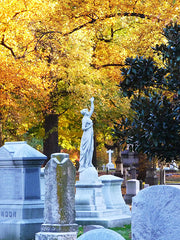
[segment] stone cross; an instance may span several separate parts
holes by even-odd
[[[111,156],[113,152],[111,149],[106,152],[109,154],[109,161],[107,165],[105,166],[109,169],[107,170],[111,169],[114,169],[114,164],[112,163]]]
[[[111,156],[113,152],[111,149],[106,152],[109,154],[109,163],[112,163]]]

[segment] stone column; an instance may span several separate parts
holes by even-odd
[[[45,195],[44,218],[44,222],[41,227],[41,232],[36,234],[36,240],[57,240],[55,239],[62,240],[66,239],[71,240],[75,240],[77,236],[78,226],[75,222],[75,168],[72,163],[69,159],[69,155],[64,153],[56,153],[51,155],[51,159],[47,164],[45,168]]]

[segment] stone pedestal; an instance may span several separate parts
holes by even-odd
[[[41,232],[36,234],[36,240],[75,240],[77,237],[78,226],[75,222],[75,168],[72,163],[69,159],[69,154],[58,153],[56,154],[52,154],[50,161],[46,165],[44,174],[45,180],[45,193],[44,222],[41,227]]]
[[[103,198],[102,189],[103,184],[102,183],[98,178],[98,174],[95,168],[94,167],[90,167],[81,172],[79,176],[79,181],[76,182],[76,193],[75,200],[76,218],[77,216],[79,211],[102,211],[106,209],[106,206]]]
[[[106,208],[109,209],[114,209],[118,210],[118,214],[126,215],[126,214],[130,216],[130,211],[129,206],[126,205],[124,200],[122,196],[121,186],[123,181],[123,178],[121,178],[111,175],[104,175],[98,178],[102,181],[103,187],[102,186],[103,197],[105,201]]]
[[[0,148],[0,240],[30,240],[34,239],[35,233],[40,230],[40,227],[43,221],[43,215],[44,205],[41,200],[40,187],[40,167],[42,163],[46,160],[46,156],[42,154],[33,148],[29,146],[26,142],[6,142],[5,145]]]
[[[136,196],[140,189],[140,185],[139,180],[133,179],[129,180],[128,180],[126,184],[126,193],[125,198],[124,198],[126,203],[129,204],[133,203],[132,202],[132,197]]]
[[[130,211],[128,211],[128,208],[123,201],[121,190],[120,185],[121,187],[122,179],[111,175],[102,176],[98,178],[97,170],[93,167],[91,168],[87,168],[84,172],[80,173],[80,181],[76,181],[76,193],[75,200],[76,218],[76,222],[81,225],[101,225],[105,227],[115,227],[122,226],[125,224],[129,224],[131,219],[130,215]]]

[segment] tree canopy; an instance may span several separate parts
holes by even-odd
[[[158,1],[152,0],[143,1],[139,0],[128,1],[120,0],[91,1],[47,0],[40,1],[28,0],[4,0],[0,6],[0,56],[1,60],[0,81],[1,99],[0,112],[3,126],[2,139],[22,139],[24,133],[44,137],[42,126],[45,114],[59,114],[59,143],[65,148],[76,148],[79,144],[81,133],[81,122],[80,109],[87,105],[91,96],[95,96],[95,111],[94,118],[98,141],[103,142],[109,140],[112,121],[122,115],[129,115],[129,99],[123,97],[118,91],[119,76],[121,72],[120,67],[124,66],[125,59],[129,56],[143,55],[152,57],[154,53],[151,47],[162,42],[166,43],[166,38],[161,35],[161,29],[172,20],[180,21],[179,1],[167,0]]]

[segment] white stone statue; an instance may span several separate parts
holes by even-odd
[[[82,116],[83,114],[82,124],[83,136],[82,134],[80,149],[80,163],[79,172],[81,172],[90,167],[93,167],[92,160],[94,148],[93,128],[93,123],[91,119],[89,118],[92,116],[94,109],[94,97],[93,97],[90,99],[91,103],[91,108],[89,112],[88,109],[83,109],[81,112]]]

